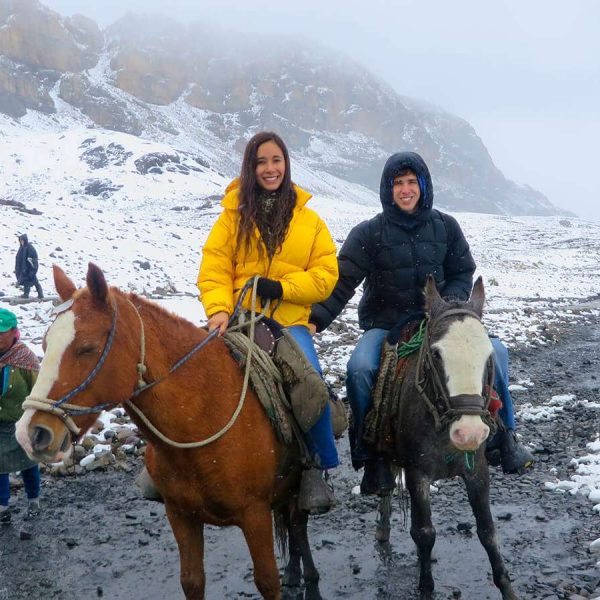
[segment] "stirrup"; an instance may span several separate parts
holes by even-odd
[[[301,477],[300,487],[298,497],[298,508],[304,512],[313,515],[323,514],[329,511],[336,503],[332,485],[326,478],[327,477],[323,470],[315,468],[303,470]]]

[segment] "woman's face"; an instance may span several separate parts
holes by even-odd
[[[0,352],[4,352],[8,350],[12,345],[16,334],[14,328],[5,332],[0,333]]]
[[[276,143],[272,141],[267,141],[260,145],[257,150],[256,167],[255,173],[258,185],[265,190],[270,192],[275,191],[280,187],[283,181],[286,166],[284,156],[282,151]]]

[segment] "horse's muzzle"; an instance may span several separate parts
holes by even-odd
[[[480,416],[476,415],[463,415],[451,424],[449,432],[450,439],[453,445],[460,451],[466,452],[477,450],[489,435],[490,429],[488,425],[484,423]]]

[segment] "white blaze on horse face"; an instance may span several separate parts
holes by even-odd
[[[30,396],[36,398],[46,399],[58,377],[61,361],[65,351],[75,337],[75,316],[72,310],[59,314],[49,329],[46,336],[46,349],[38,377],[31,391]],[[29,423],[35,411],[31,409],[27,409],[17,423],[15,435],[18,442],[28,454],[32,455],[32,450],[28,432]]]
[[[462,394],[481,394],[484,371],[488,359],[492,352],[492,345],[482,324],[476,319],[469,316],[460,321],[455,321],[451,323],[446,334],[431,347],[440,351],[446,376],[447,393],[451,396]]]
[[[484,372],[488,359],[492,352],[492,345],[482,324],[476,318],[466,317],[465,319],[451,323],[445,336],[432,346],[440,352],[443,360],[448,394],[452,396],[463,394],[481,394]],[[460,451],[475,451],[489,435],[489,427],[482,421],[481,417],[474,415],[464,415],[450,425],[449,435],[452,442]]]
[[[28,433],[28,429],[29,423],[35,411],[32,409],[26,409],[21,417],[16,424],[15,436],[18,442],[26,453],[31,457],[33,453],[30,440]]]
[[[41,365],[39,375],[30,395],[35,398],[47,399],[50,391],[57,380],[63,355],[65,351],[75,338],[75,316],[73,311],[67,311],[58,315],[56,319],[49,329],[46,335],[46,350]]]

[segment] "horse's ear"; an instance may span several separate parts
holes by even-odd
[[[430,317],[435,315],[442,311],[446,304],[438,292],[434,277],[428,274],[424,290],[425,300],[425,311]]]
[[[474,312],[476,312],[481,318],[483,311],[483,307],[485,300],[485,292],[482,278],[483,277],[479,276],[476,281],[473,287],[470,298],[470,303],[472,304]]]
[[[71,298],[77,289],[75,285],[72,281],[59,266],[54,264],[53,267],[53,276],[56,290],[61,300],[65,302]]]
[[[101,269],[93,263],[89,262],[88,265],[88,270],[86,278],[87,287],[91,293],[93,299],[101,303],[106,303],[108,295],[108,287],[103,273]]]

